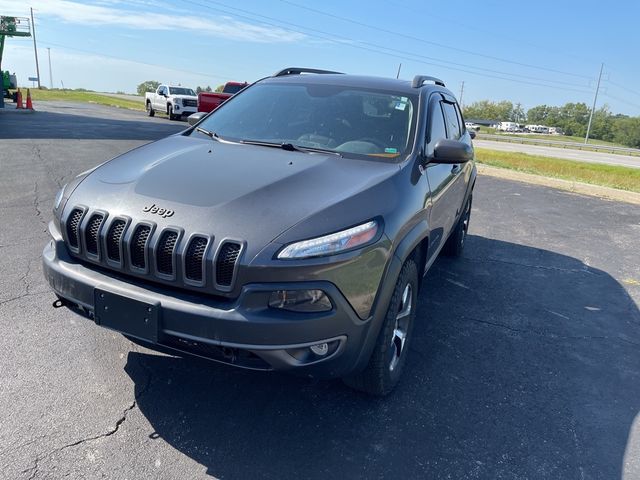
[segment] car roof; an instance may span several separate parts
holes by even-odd
[[[360,87],[391,91],[401,94],[412,95],[416,95],[425,90],[435,90],[450,93],[447,89],[434,85],[428,84],[418,88],[412,88],[412,81],[381,77],[341,74],[293,74],[274,77],[267,77],[259,82],[263,82],[270,83],[297,84],[312,85],[336,85],[348,87]]]

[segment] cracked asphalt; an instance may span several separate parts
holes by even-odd
[[[420,295],[418,318],[408,364],[398,390],[385,399],[371,399],[343,387],[341,383],[238,370],[198,359],[174,357],[151,352],[66,310],[50,307],[55,298],[42,276],[40,255],[47,238],[46,227],[57,188],[81,172],[131,148],[180,130],[184,125],[161,118],[148,119],[141,113],[89,105],[50,102],[36,105],[39,111],[30,115],[0,113],[0,479],[61,479],[313,478],[590,479],[640,479],[640,210],[637,206],[578,195],[553,189],[487,177],[478,178],[468,244],[462,260],[439,259],[429,273]]]

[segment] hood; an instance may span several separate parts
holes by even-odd
[[[280,234],[304,219],[376,185],[400,170],[397,164],[344,158],[334,155],[286,151],[276,148],[224,143],[204,138],[176,135],[133,150],[97,168],[76,188],[65,208],[65,216],[76,205],[85,205],[92,209],[101,209],[112,215],[126,215],[137,221],[145,220],[155,222],[159,227],[176,226],[184,229],[186,234],[199,233],[214,236],[216,243],[224,238],[247,241],[247,254],[254,254]]]

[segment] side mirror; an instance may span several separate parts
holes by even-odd
[[[442,139],[437,142],[434,148],[433,154],[431,158],[429,158],[429,163],[450,164],[457,164],[464,163],[473,159],[473,148],[466,143],[456,140]]]
[[[475,139],[477,135],[476,131],[472,130],[468,130],[469,133],[472,139]]]
[[[193,126],[194,125],[200,121],[205,115],[206,117],[206,112],[197,112],[190,115],[189,114],[188,121],[189,125]]]

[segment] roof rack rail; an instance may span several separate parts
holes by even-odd
[[[412,84],[412,88],[420,88],[426,80],[427,81],[432,81],[437,85],[444,87],[445,87],[445,85],[443,81],[437,78],[430,76],[420,75],[416,75],[413,79]]]
[[[279,77],[289,75],[293,75],[305,73],[324,74],[343,74],[343,72],[332,71],[326,70],[307,68],[293,67],[289,67],[275,73],[272,77]]]

